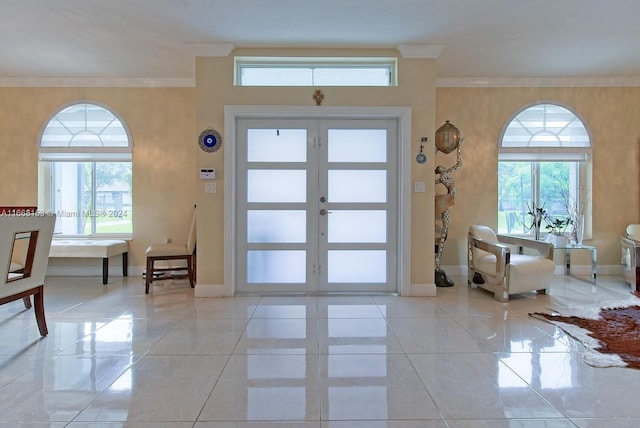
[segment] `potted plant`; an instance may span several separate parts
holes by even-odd
[[[569,225],[571,221],[570,218],[554,217],[548,216],[544,218],[547,224],[545,228],[548,230],[547,241],[548,241],[559,247],[566,246],[568,242],[568,236],[564,235],[565,230]]]
[[[541,207],[537,207],[534,201],[530,207],[527,202],[528,215],[532,217],[531,224],[528,226],[524,224],[522,225],[528,230],[534,229],[534,239],[539,241],[540,237],[540,230],[542,223],[543,219],[547,218],[547,212],[544,208],[544,203]]]

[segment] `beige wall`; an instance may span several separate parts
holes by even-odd
[[[293,50],[237,50],[227,57],[203,57],[196,60],[197,110],[197,125],[198,133],[210,126],[219,131],[228,143],[232,137],[224,134],[224,105],[258,105],[311,106],[315,105],[312,95],[316,87],[238,87],[233,85],[233,55],[289,56],[399,56],[396,50]],[[399,83],[397,87],[372,88],[351,88],[333,87],[321,88],[325,95],[323,106],[395,106],[412,108],[412,153],[417,155],[419,136],[429,136],[427,154],[433,151],[433,137],[435,130],[435,59],[399,59]],[[219,285],[224,282],[224,233],[221,220],[224,214],[224,179],[230,175],[230,165],[224,165],[224,151],[229,147],[224,145],[222,149],[212,154],[200,152],[197,157],[198,167],[215,167],[218,171],[218,194],[205,194],[202,185],[197,192],[199,214],[198,229],[198,260],[207,259],[207,264],[198,263],[198,284]],[[427,186],[426,193],[412,195],[411,279],[411,284],[433,284],[433,159],[427,164],[418,166],[414,161],[411,173],[413,181],[426,181]]]
[[[466,265],[466,236],[469,225],[479,223],[497,227],[497,141],[502,128],[516,112],[529,104],[548,101],[561,103],[576,112],[584,121],[592,136],[593,152],[593,240],[584,243],[597,245],[599,266],[614,268],[620,265],[619,234],[623,232],[627,224],[640,221],[640,119],[640,88],[437,88],[437,123],[449,120],[457,126],[465,137],[463,149],[463,166],[456,176],[457,197],[455,206],[451,211],[451,222],[448,247],[443,258],[443,265]]]
[[[192,206],[196,199],[204,210],[203,221],[199,222],[199,283],[223,284],[224,231],[223,227],[225,166],[223,160],[225,147],[211,155],[196,149],[197,134],[209,125],[224,134],[224,105],[313,105],[313,88],[240,88],[232,86],[233,62],[232,56],[223,58],[200,58],[197,62],[197,88],[0,88],[0,205],[29,205],[37,203],[37,138],[41,127],[62,105],[79,100],[95,101],[109,106],[126,121],[134,138],[134,238],[131,244],[130,265],[135,268],[144,266],[144,249],[148,243],[167,237],[177,240],[186,235]],[[472,222],[496,226],[497,186],[497,138],[504,123],[522,106],[539,101],[557,101],[573,109],[585,120],[593,139],[593,244],[598,245],[599,265],[619,266],[618,236],[629,222],[640,222],[640,120],[640,88],[434,88],[435,64],[434,60],[400,59],[400,85],[396,88],[324,88],[325,106],[348,105],[409,106],[413,107],[412,156],[417,153],[420,137],[427,136],[431,139],[426,149],[430,162],[424,165],[412,164],[412,181],[426,181],[427,193],[412,194],[411,283],[433,283],[432,242],[434,165],[455,163],[453,155],[433,157],[433,135],[438,126],[448,119],[459,128],[465,136],[462,167],[454,176],[457,189],[456,205],[452,208],[450,234],[443,260],[443,267],[466,265],[465,245],[467,228]],[[197,177],[197,169],[204,166],[218,168],[218,194],[204,194],[203,184]],[[395,55],[395,51],[377,51],[366,54]],[[322,52],[329,56],[339,52]]]
[[[153,89],[131,88],[0,88],[0,205],[37,205],[37,191],[37,139],[42,126],[64,105],[81,100],[97,102],[110,108],[126,122],[133,138],[133,174],[134,238],[131,242],[129,263],[133,266],[144,266],[144,250],[149,243],[169,237],[175,240],[186,240],[195,197],[196,172],[195,167],[195,88],[163,88]]]

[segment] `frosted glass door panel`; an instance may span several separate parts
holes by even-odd
[[[254,169],[247,171],[247,202],[306,202],[306,170],[262,170]]]
[[[306,129],[249,129],[247,137],[247,158],[248,162],[306,162],[307,158],[307,133]]]
[[[247,210],[247,241],[253,243],[302,243],[306,242],[306,210]]]
[[[386,227],[387,215],[386,211],[380,210],[333,210],[328,219],[328,242],[333,243],[385,243],[387,238]]]
[[[291,283],[306,283],[306,251],[302,250],[251,250],[247,252],[247,283],[270,283],[274,284]]]
[[[237,119],[238,140],[234,148],[237,159],[233,173],[236,180],[235,199],[236,206],[234,234],[237,243],[234,253],[234,281],[240,293],[259,293],[392,292],[398,288],[397,262],[398,222],[397,209],[399,134],[396,119],[355,117],[343,118],[308,118],[295,116],[290,118],[262,117]]]
[[[387,171],[383,170],[328,170],[328,202],[383,203],[387,201]]]
[[[386,270],[387,262],[386,257],[387,253],[383,250],[354,250],[350,251],[338,250],[330,250],[328,253],[328,283],[385,283],[387,280],[387,274]]]
[[[328,132],[328,162],[387,162],[387,129],[330,129]]]

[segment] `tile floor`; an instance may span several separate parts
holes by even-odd
[[[99,277],[48,278],[45,303],[50,335],[40,339],[33,314],[18,302],[0,306],[0,427],[65,427],[198,428],[247,427],[331,428],[604,427],[640,427],[639,385],[640,371],[621,368],[592,368],[581,361],[581,346],[554,326],[527,316],[555,305],[588,304],[631,297],[629,288],[617,277],[600,277],[597,286],[560,276],[555,278],[550,295],[523,294],[502,305],[485,291],[468,288],[464,277],[454,277],[457,286],[438,289],[438,297],[353,296],[196,298],[185,282],[156,284],[151,295],[145,295],[141,278],[113,278],[103,287]]]

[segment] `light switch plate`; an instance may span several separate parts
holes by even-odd
[[[205,183],[205,193],[217,193],[217,187],[216,183],[208,182],[209,183]]]
[[[425,182],[423,181],[417,181],[415,182],[414,183],[414,193],[424,193],[425,191]]]

